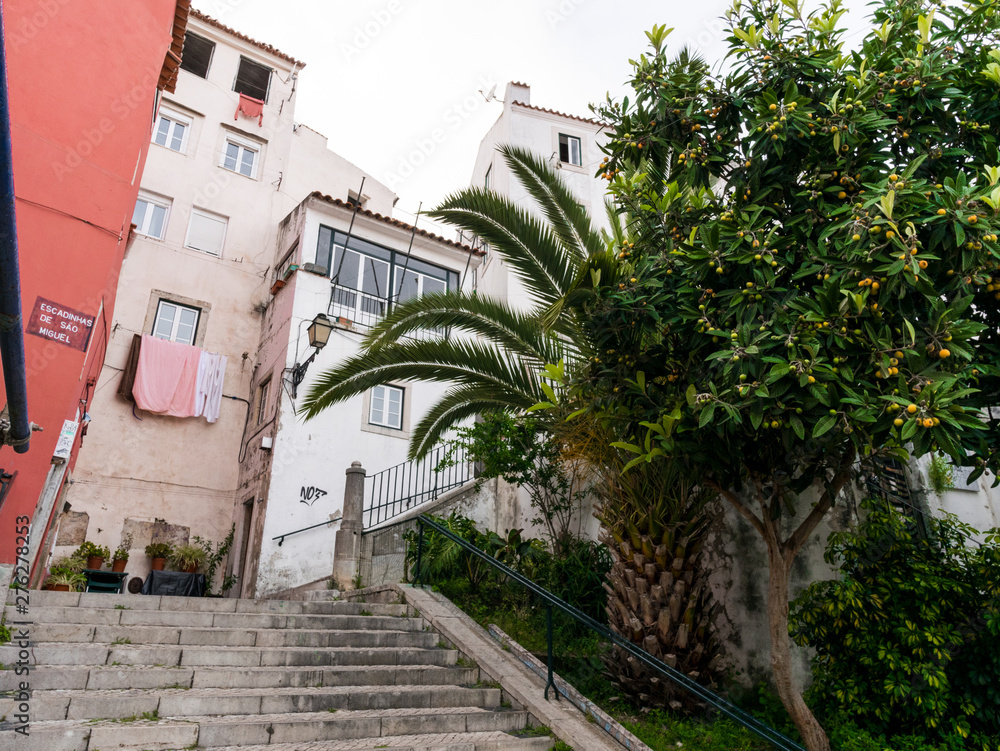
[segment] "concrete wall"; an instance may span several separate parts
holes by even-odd
[[[953,514],[982,533],[992,529],[1000,528],[1000,487],[992,487],[995,477],[989,471],[972,483],[968,483],[969,470],[965,468],[951,467],[953,475],[952,487],[939,494],[932,489],[927,473],[932,459],[929,455],[910,463],[910,482],[915,484],[922,501],[933,515],[940,516],[946,513]]]

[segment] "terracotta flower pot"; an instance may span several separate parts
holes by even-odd
[[[151,570],[164,570],[166,562],[166,558],[162,557],[158,557],[151,560]]]
[[[90,556],[87,560],[87,569],[97,570],[101,568],[103,564],[105,558],[98,556]]]
[[[69,585],[53,585],[48,587],[49,591],[67,592],[71,591]]]
[[[194,565],[187,567],[182,571],[185,573],[189,573],[189,574],[198,572],[197,571],[197,565]]]
[[[115,559],[112,564],[112,572],[124,572],[128,561],[128,559]]]

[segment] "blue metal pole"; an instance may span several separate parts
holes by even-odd
[[[3,22],[3,4],[0,0],[0,95],[0,347],[9,418],[11,425],[7,442],[20,454],[28,451],[31,431],[28,417],[24,343],[21,310],[20,276],[16,227],[9,99],[7,79],[6,40]]]

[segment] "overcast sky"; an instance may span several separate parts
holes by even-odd
[[[476,91],[496,84],[500,99],[507,80],[530,83],[532,104],[586,117],[589,103],[602,101],[607,92],[620,99],[630,69],[629,62],[649,46],[644,31],[661,22],[675,29],[668,48],[675,52],[688,44],[714,63],[726,52],[721,17],[731,0],[510,0],[490,3],[472,0],[363,0],[353,3],[312,0],[195,0],[196,7],[235,29],[307,63],[297,89],[296,119],[329,137],[329,147],[386,183],[398,194],[397,216],[410,221],[421,201],[427,210],[451,192],[468,185],[480,141],[502,111],[499,102],[486,103]],[[847,0],[852,31],[862,29],[866,0]],[[409,163],[409,155],[422,146],[427,155],[418,168]],[[447,135],[442,144],[429,141],[430,134],[440,127]]]

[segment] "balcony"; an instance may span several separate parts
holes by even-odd
[[[342,327],[360,331],[364,333],[381,321],[395,301],[389,298],[368,293],[346,286],[334,283],[332,287],[332,291],[328,314],[332,318]],[[437,339],[448,339],[448,329],[441,328],[432,330],[411,332],[407,338],[425,341]]]

